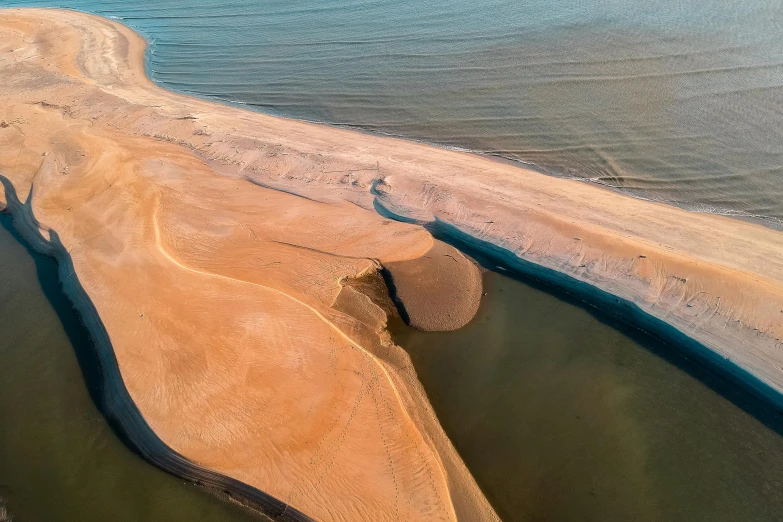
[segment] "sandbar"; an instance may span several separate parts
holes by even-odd
[[[423,328],[446,329],[463,325],[475,312],[481,288],[468,283],[464,292],[450,291],[449,284],[481,279],[477,268],[463,255],[446,258],[428,228],[439,226],[503,251],[511,258],[556,271],[632,303],[740,367],[777,392],[783,390],[783,234],[755,224],[630,198],[590,184],[556,178],[468,153],[251,112],[171,92],[155,85],[144,75],[144,39],[117,22],[72,11],[48,9],[7,9],[0,11],[0,205],[69,269],[62,276],[85,295],[72,297],[105,333],[105,356],[115,358],[119,383],[142,420],[177,460],[263,492],[315,520],[498,520],[441,428],[405,352],[393,343],[385,327],[391,308],[382,294],[383,271],[398,272],[399,296],[411,320]],[[443,268],[446,260],[460,269]]]

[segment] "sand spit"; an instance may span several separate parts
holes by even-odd
[[[396,222],[348,202],[327,204],[260,186],[246,171],[230,175],[214,169],[215,162],[180,142],[178,126],[189,137],[207,136],[223,126],[205,127],[192,112],[167,114],[170,99],[147,104],[119,93],[126,87],[142,96],[169,95],[144,79],[141,58],[145,43],[128,29],[97,17],[56,10],[8,10],[0,12],[0,167],[2,203],[30,245],[58,259],[64,286],[94,337],[104,373],[104,409],[146,458],[175,474],[230,493],[278,520],[493,520],[497,518],[439,426],[404,351],[391,343],[385,328],[387,313],[377,297],[355,290],[379,280],[382,264],[419,259],[433,247],[433,237],[420,226]],[[476,268],[463,258],[467,271]]]
[[[152,431],[131,398],[123,382],[109,336],[91,300],[80,283],[71,259],[54,230],[49,232],[49,239],[44,238],[29,205],[20,202],[14,188],[6,178],[0,176],[0,186],[4,188],[7,206],[4,210],[13,216],[14,227],[20,234],[26,243],[34,249],[57,260],[59,278],[63,285],[63,289],[79,313],[80,318],[89,331],[96,355],[101,382],[102,402],[99,406],[113,427],[121,432],[125,439],[132,443],[135,450],[152,463],[176,475],[208,488],[219,496],[242,504],[267,515],[271,519],[282,522],[312,522],[314,519],[266,493],[246,484],[203,467],[172,450]]]
[[[493,520],[497,518],[441,430],[404,351],[392,344],[385,329],[387,311],[377,294],[381,267],[410,262],[448,276],[425,259],[435,243],[422,224],[445,226],[520,260],[560,273],[614,295],[683,332],[781,392],[783,384],[783,234],[752,224],[636,200],[579,182],[556,179],[477,156],[409,142],[262,115],[176,94],[153,85],[143,73],[143,40],[121,24],[68,10],[0,10],[0,172],[24,202],[29,230],[58,243],[105,332],[128,396],[165,449],[197,466],[256,489],[319,520]],[[460,255],[462,273],[471,272]]]

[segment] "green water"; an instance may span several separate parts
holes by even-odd
[[[445,430],[503,521],[770,521],[783,519],[783,441],[780,416],[731,383],[676,351],[633,330],[622,331],[606,323],[589,310],[492,271],[485,276],[486,296],[476,318],[459,332],[425,333],[397,326],[394,339],[409,351],[419,376]]]
[[[202,488],[186,483],[148,464],[129,450],[115,435],[91,400],[77,356],[89,361],[85,353],[88,341],[69,302],[59,291],[56,262],[43,256],[31,255],[9,231],[11,222],[7,215],[0,214],[0,377],[0,494],[15,522],[84,522],[257,521],[265,519],[215,497]]]
[[[397,325],[393,335],[408,351],[443,426],[503,521],[780,521],[783,513],[783,427],[780,415],[719,375],[674,350],[635,331],[608,324],[590,310],[498,273],[485,274],[486,296],[475,320],[455,333],[422,333]],[[92,383],[85,332],[58,285],[54,260],[29,253],[9,231],[10,219],[0,213],[0,494],[17,522],[96,521],[249,521],[261,518],[146,464],[119,440],[94,405],[85,382]]]

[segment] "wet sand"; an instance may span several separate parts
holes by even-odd
[[[453,284],[478,270],[466,258],[454,257],[461,270],[442,270],[425,259],[435,242],[423,224],[449,227],[469,241],[498,249],[511,260],[549,269],[606,291],[679,329],[778,391],[783,387],[780,340],[783,335],[783,235],[752,224],[636,200],[577,182],[555,179],[473,155],[253,113],[179,95],[158,88],[144,76],[144,41],[124,26],[93,16],[58,10],[6,10],[0,16],[0,78],[0,162],[5,202],[37,249],[59,258],[68,292],[101,340],[99,350],[117,369],[111,377],[120,419],[150,445],[147,458],[183,473],[198,469],[202,478],[268,495],[272,506],[290,506],[317,519],[495,520],[496,516],[438,424],[406,353],[389,339],[384,308],[346,282],[375,276],[394,263],[422,263],[409,273],[423,281],[463,274]],[[443,314],[458,309],[459,322],[427,317],[420,326],[457,327],[477,308],[476,284],[447,307],[428,302],[423,310]]]

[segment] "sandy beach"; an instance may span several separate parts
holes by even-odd
[[[500,249],[511,257],[562,273],[638,306],[746,371],[779,393],[783,386],[783,234],[755,224],[629,198],[589,184],[555,178],[479,156],[406,141],[264,115],[177,94],[157,87],[144,75],[144,40],[126,27],[106,19],[64,10],[0,10],[0,174],[4,182],[0,199],[40,250],[48,250],[68,267],[74,302],[105,332],[104,357],[115,360],[121,387],[133,403],[118,407],[118,416],[132,406],[162,444],[150,452],[172,451],[191,467],[210,471],[256,489],[316,520],[494,520],[498,519],[440,427],[405,352],[393,344],[386,329],[387,314],[394,313],[382,277],[390,278],[411,324],[427,329],[458,329],[475,314],[482,291],[479,269],[456,249],[433,238],[424,225],[438,224]]]

